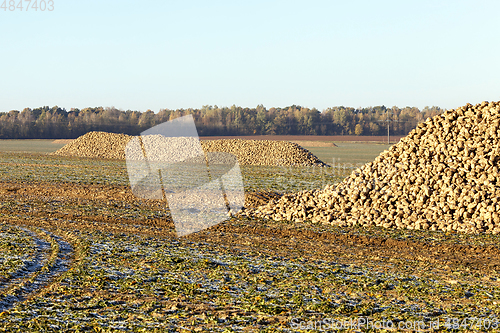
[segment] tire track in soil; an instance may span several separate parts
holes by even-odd
[[[232,226],[230,222],[215,226],[208,230],[187,238],[194,240],[207,240],[219,244],[245,245],[250,241],[255,246],[267,247],[286,252],[292,247],[307,256],[316,257],[330,257],[342,255],[347,251],[362,258],[368,256],[375,256],[423,262],[460,269],[465,268],[482,273],[500,270],[500,250],[496,244],[484,245],[473,245],[423,241],[407,239],[395,239],[390,237],[357,235],[346,228],[346,233],[317,232],[309,230],[297,230],[285,228],[266,227],[267,222],[243,226]],[[94,212],[81,214],[77,206],[81,204],[79,200],[85,200],[86,206],[99,207],[103,201],[113,199],[113,203],[119,203],[121,207],[127,204],[137,207],[151,207],[160,203],[153,201],[137,200],[126,186],[102,185],[49,184],[45,183],[27,184],[0,182],[0,190],[16,189],[6,195],[12,202],[16,199],[40,198],[41,190],[46,195],[37,206],[40,211],[31,211],[24,218],[15,213],[27,214],[20,206],[0,209],[0,215],[22,218],[24,224],[50,228],[53,221],[40,221],[48,216],[62,227],[69,229],[98,229],[110,232],[127,232],[145,234],[157,237],[175,237],[174,225],[171,220],[162,218],[147,219],[99,215]],[[42,208],[43,204],[56,199],[68,205],[63,212],[49,211]],[[206,232],[212,233],[207,238]]]
[[[8,310],[15,306],[18,303],[24,301],[41,289],[49,284],[54,278],[68,270],[73,256],[73,247],[67,242],[60,237],[40,228],[38,228],[50,238],[57,243],[59,249],[54,260],[50,260],[52,247],[50,242],[37,236],[34,232],[28,229],[16,226],[32,236],[36,245],[36,252],[32,260],[25,262],[24,266],[10,276],[12,277],[4,284],[0,286],[0,312]]]
[[[190,241],[204,241],[216,244],[236,246],[247,246],[270,249],[274,252],[282,252],[289,255],[291,248],[309,257],[328,259],[345,255],[346,251],[361,258],[372,256],[401,259],[432,263],[439,266],[448,266],[455,268],[465,267],[473,271],[488,272],[500,269],[500,248],[491,245],[477,246],[450,243],[430,242],[406,239],[401,240],[388,237],[366,236],[353,234],[347,230],[345,234],[307,230],[298,230],[252,223],[245,226],[236,226],[231,223],[223,223],[187,237]],[[97,229],[108,232],[126,232],[161,237],[176,238],[174,226],[172,220],[157,219],[142,221],[133,219],[109,218],[92,214],[78,217],[78,221],[67,218],[77,218],[68,214],[54,213],[51,218],[57,218],[58,226],[67,229]],[[40,218],[46,214],[42,211],[31,215],[30,225],[44,227],[49,227],[49,221],[38,221],[35,217]],[[27,223],[25,215],[23,224]],[[16,218],[23,217],[17,214]]]

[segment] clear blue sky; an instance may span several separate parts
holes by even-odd
[[[500,1],[271,1],[176,1],[54,0],[54,11],[0,11],[0,111],[47,105],[64,107],[111,106],[124,109],[157,111],[161,108],[198,108],[203,105],[283,107],[294,104],[321,109],[339,105],[358,107],[381,105],[454,108],[467,103],[500,100]]]

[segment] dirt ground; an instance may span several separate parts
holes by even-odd
[[[357,136],[353,135],[335,136],[311,135],[257,135],[255,136],[222,136],[200,137],[201,140],[229,139],[242,139],[265,140],[270,140],[299,141],[325,141],[348,142],[378,142],[382,143],[387,142],[387,136]],[[391,143],[397,142],[405,136],[391,136],[390,139]]]
[[[482,246],[439,241],[401,239],[390,233],[361,234],[359,230],[349,229],[324,230],[319,227],[314,228],[264,220],[252,220],[236,218],[201,232],[184,237],[186,241],[200,241],[237,248],[256,248],[260,251],[282,256],[299,256],[312,259],[337,260],[366,265],[368,257],[373,263],[379,262],[407,261],[433,267],[443,273],[461,270],[480,272],[486,276],[490,273],[500,270],[500,250],[495,246],[486,244]],[[147,213],[165,210],[165,204],[158,200],[142,200],[135,198],[129,187],[123,186],[87,185],[43,183],[12,183],[0,182],[0,215],[19,216],[28,213],[32,218],[18,221],[23,224],[50,227],[50,223],[57,223],[59,227],[82,229],[97,228],[111,232],[140,233],[169,238],[175,237],[173,222],[166,216],[158,217]],[[275,194],[258,194],[247,195],[247,205],[261,203]],[[124,208],[133,208],[139,213],[133,217],[124,217],[119,209]]]
[[[69,143],[73,141],[73,139],[57,139],[55,140],[51,143],[58,144],[65,144]]]
[[[254,136],[205,136],[200,137],[200,140],[236,139],[268,140],[300,142],[314,142],[318,141],[329,142],[335,141],[340,142],[374,142],[387,143],[387,136],[357,136],[353,135],[337,136],[308,135],[256,135]],[[62,143],[66,144],[72,141],[72,139],[59,139],[52,142],[55,143]],[[391,136],[390,139],[391,143],[397,142],[404,136]]]

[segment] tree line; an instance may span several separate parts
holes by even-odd
[[[128,110],[124,111],[111,107],[92,107],[81,109],[73,108],[68,111],[64,108],[46,106],[33,109],[29,108],[19,111],[0,112],[0,139],[42,139],[75,138],[90,131],[102,131],[137,135],[153,126],[192,113],[200,136],[273,135],[386,135],[388,124],[392,135],[405,135],[428,117],[432,117],[445,111],[438,107],[426,107],[421,110],[415,107],[404,108],[379,106],[362,108],[356,108],[340,106],[329,108],[322,111],[294,105],[282,108],[266,108],[262,105],[252,108],[235,106],[223,107],[205,105],[199,109],[162,109],[156,113],[150,110],[144,112]]]

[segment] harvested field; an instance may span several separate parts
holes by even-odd
[[[364,142],[337,142],[335,147],[306,147],[310,151],[321,160],[335,167],[345,166],[355,168],[360,167],[365,164],[372,161],[382,152],[390,148],[392,146],[382,143]]]
[[[330,136],[316,135],[256,135],[254,136],[220,136],[200,137],[200,140],[234,139],[263,140],[291,141],[292,142],[302,141],[339,142],[368,142],[387,143],[387,136],[367,136],[345,135]],[[405,136],[390,136],[390,142],[392,143],[397,142]]]
[[[14,152],[37,153],[50,153],[55,151],[58,149],[63,147],[66,143],[53,143],[54,140],[40,139],[33,139],[35,140],[27,139],[20,140],[12,139],[8,140],[4,139],[0,141],[0,152]]]
[[[7,331],[133,330],[187,331],[262,330],[293,330],[292,319],[309,320],[327,318],[341,320],[368,317],[373,320],[389,319],[398,321],[441,319],[444,328],[447,317],[481,316],[493,320],[500,309],[500,287],[498,238],[492,235],[471,235],[415,230],[397,230],[372,227],[342,228],[324,224],[278,222],[259,219],[235,218],[201,232],[176,239],[168,210],[162,200],[143,200],[134,198],[128,185],[119,185],[123,169],[117,162],[109,161],[91,167],[90,160],[54,157],[34,157],[30,163],[38,165],[35,179],[24,181],[26,155],[0,155],[2,161],[8,160],[12,180],[0,182],[0,246],[5,250],[1,285],[11,289],[18,285],[11,274],[37,254],[37,238],[45,240],[39,261],[43,267],[51,267],[45,258],[69,258],[69,268],[53,272],[44,287],[33,289],[14,302],[6,303],[0,319],[0,327]],[[282,195],[272,191],[248,191],[247,206]],[[91,174],[102,169],[106,171],[104,184],[91,184]],[[77,179],[63,175],[70,174],[82,163],[87,173]],[[56,235],[71,245],[71,251],[50,239]],[[55,183],[51,174],[57,170],[61,179],[74,179]],[[74,166],[54,169],[70,163]],[[250,178],[259,177],[255,172]]]
[[[139,331],[176,332],[315,331],[312,322],[335,323],[367,319],[374,323],[389,320],[395,324],[422,323],[422,329],[428,329],[431,323],[439,322],[439,328],[427,331],[498,331],[498,315],[500,311],[500,253],[498,235],[485,232],[468,234],[454,230],[428,230],[386,228],[373,224],[354,224],[350,226],[311,220],[295,221],[239,216],[194,234],[177,239],[169,210],[164,201],[139,199],[133,195],[129,186],[125,161],[118,160],[10,153],[0,153],[0,305],[0,330],[10,332]],[[337,184],[366,184],[343,178],[351,174],[352,169],[307,167],[241,166],[245,189],[245,207],[249,212],[272,199],[271,207],[288,207],[281,201],[295,193],[311,193],[311,201],[316,199],[316,189]],[[389,150],[404,155],[408,142]],[[408,150],[408,164],[413,160],[416,150]],[[426,144],[426,133],[421,133],[421,145]],[[321,326],[325,331],[333,331],[336,326]],[[467,154],[474,164],[481,165],[473,156]],[[346,331],[369,331],[362,328]],[[412,167],[406,173],[411,177]]]
[[[288,141],[286,136],[279,136],[284,138],[282,139],[275,139],[269,138],[265,139],[266,136],[260,136],[257,138],[251,139],[251,137],[231,137],[231,139],[235,139],[256,140],[268,140],[287,141],[293,142],[298,144],[303,147],[335,147],[336,145],[332,142],[328,142],[316,140],[299,141],[291,139]],[[67,144],[73,141],[75,139],[57,139],[51,143],[58,144]],[[216,140],[229,139],[226,137],[220,137]],[[206,137],[202,140],[210,140],[210,139]],[[211,139],[212,141],[216,139]]]
[[[67,144],[73,141],[75,139],[57,139],[51,142],[54,144]]]
[[[290,141],[297,144],[301,146],[302,147],[337,147],[337,145],[332,142],[314,141]]]

